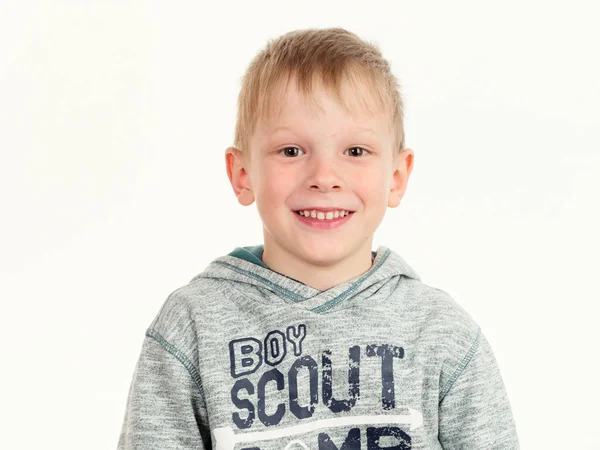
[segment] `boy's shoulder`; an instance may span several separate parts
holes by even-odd
[[[409,286],[406,292],[406,297],[407,307],[420,310],[425,322],[440,329],[452,329],[456,331],[461,328],[469,330],[469,334],[473,334],[473,330],[479,327],[471,314],[448,292],[444,290],[425,283],[419,279],[419,280],[412,279],[407,282]]]
[[[190,282],[177,288],[170,293],[163,301],[158,312],[151,323],[150,328],[165,330],[184,323],[189,323],[194,321],[198,311],[207,311],[211,304],[215,304],[215,299],[221,298],[221,291],[223,287],[223,280],[219,280],[210,278],[201,278],[195,277]]]
[[[223,284],[218,280],[207,278],[199,278],[172,291],[163,301],[159,309],[147,329],[146,335],[160,342],[163,347],[171,347],[189,355],[196,354],[201,337],[197,331],[210,321],[211,309],[215,309],[216,299],[227,297],[219,294]]]
[[[447,380],[449,376],[468,363],[481,344],[483,334],[480,325],[475,319],[454,297],[444,290],[428,285],[419,280],[410,280],[406,295],[407,306],[411,311],[410,315],[416,316],[415,324],[419,324],[420,328],[417,333],[419,337],[419,345],[431,354],[432,359],[437,356],[443,363],[442,381]]]

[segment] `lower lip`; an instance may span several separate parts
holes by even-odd
[[[322,229],[331,229],[339,227],[345,223],[351,218],[354,213],[350,213],[350,214],[343,217],[336,218],[329,220],[320,220],[315,218],[302,216],[295,212],[292,213],[303,223],[313,228]]]

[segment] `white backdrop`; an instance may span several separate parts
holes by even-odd
[[[296,28],[342,26],[379,45],[400,81],[406,108],[406,144],[415,150],[415,166],[401,207],[389,211],[374,240],[394,249],[430,284],[448,292],[479,322],[493,348],[507,387],[523,449],[600,449],[598,373],[599,261],[600,81],[598,7],[594,2],[504,1],[400,1],[378,2],[324,1],[234,2],[206,5],[198,1],[121,1],[0,2],[0,186],[2,211],[0,246],[3,357],[1,375],[2,449],[115,449],[125,410],[127,393],[146,329],[169,294],[201,272],[212,259],[240,246],[260,244],[262,236],[258,212],[238,205],[225,172],[224,148],[232,144],[236,101],[241,77],[251,58],[269,39]]]

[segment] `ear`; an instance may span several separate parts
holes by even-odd
[[[246,168],[246,162],[244,156],[240,150],[234,147],[227,148],[225,153],[227,174],[235,194],[240,204],[247,206],[251,205],[254,201],[254,195],[252,191],[250,180]]]
[[[394,157],[395,172],[392,175],[392,180],[388,198],[388,207],[394,208],[398,206],[405,193],[409,177],[412,171],[414,158],[414,151],[409,148],[405,148]]]

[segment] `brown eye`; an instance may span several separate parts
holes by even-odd
[[[286,147],[279,151],[282,152],[283,152],[285,156],[290,157],[294,157],[298,156],[300,151],[302,151],[297,147]]]
[[[363,155],[365,151],[362,147],[352,147],[347,150],[349,151],[351,156],[363,156]]]

